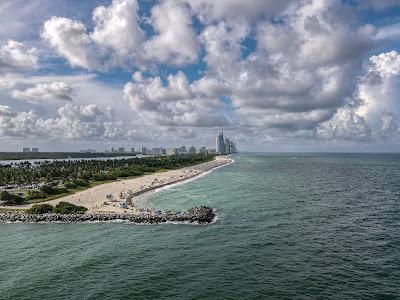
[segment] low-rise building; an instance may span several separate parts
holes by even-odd
[[[201,147],[199,151],[200,154],[207,154],[207,150],[206,147]]]
[[[169,155],[177,155],[179,154],[179,150],[181,149],[178,148],[167,148],[166,150],[166,154]]]

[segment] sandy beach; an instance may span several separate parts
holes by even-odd
[[[74,194],[46,202],[50,204],[55,205],[63,201],[88,208],[88,212],[117,213],[134,213],[138,211],[135,207],[120,208],[120,196],[126,197],[130,192],[137,195],[159,188],[177,183],[200,175],[205,172],[215,168],[233,162],[230,158],[223,156],[219,156],[212,161],[175,170],[171,170],[166,172],[158,172],[153,174],[147,175],[132,179],[120,180],[96,186]],[[22,205],[9,207],[15,209],[21,208],[22,209],[28,208],[32,205]],[[107,197],[112,195],[113,201]],[[132,200],[134,204],[136,195]]]

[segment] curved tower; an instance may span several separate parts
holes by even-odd
[[[216,141],[216,152],[221,155],[225,154],[224,139],[223,133],[221,130],[221,133],[217,136]]]

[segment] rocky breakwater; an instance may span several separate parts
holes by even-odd
[[[93,222],[121,221],[139,224],[153,224],[171,222],[184,223],[207,224],[212,222],[215,218],[215,214],[211,208],[204,206],[192,208],[185,212],[167,211],[162,212],[158,211],[146,212],[136,214],[102,213],[74,214],[57,214],[53,213],[37,214],[30,214],[18,212],[8,212],[0,213],[0,222],[7,223],[15,222],[32,223],[70,223]]]

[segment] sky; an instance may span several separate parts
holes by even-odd
[[[121,0],[0,0],[0,151],[21,151],[22,147],[39,147],[41,151],[75,151],[88,148],[103,150],[112,147],[169,147],[183,145],[215,147],[215,137],[221,131],[235,142],[240,151],[304,152],[400,152],[400,0]]]

